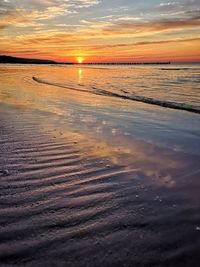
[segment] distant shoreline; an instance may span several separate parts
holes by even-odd
[[[0,58],[0,64],[63,64],[58,62],[51,60],[36,59],[28,58],[24,58],[16,57],[1,55]],[[70,64],[69,62],[68,64]]]
[[[21,58],[17,57],[7,56],[2,55],[1,57],[0,55],[0,64],[50,64],[69,65],[165,65],[167,64],[168,65],[172,63],[168,61],[166,62],[94,62],[82,63],[64,62],[58,62],[51,60],[36,59],[26,58]]]

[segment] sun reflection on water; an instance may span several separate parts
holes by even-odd
[[[80,67],[78,70],[78,83],[81,83],[83,79],[83,71]]]

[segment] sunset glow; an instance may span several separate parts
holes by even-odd
[[[77,60],[78,63],[81,64],[84,62],[84,58],[82,57],[78,57]]]
[[[183,0],[177,1],[159,0],[139,1],[133,0],[121,0],[117,1],[113,0],[108,1],[102,0],[79,0],[75,1],[63,0],[32,0],[28,1],[22,0],[1,0],[0,5],[0,54],[24,57],[51,59],[63,62],[65,61],[78,63],[87,62],[109,62],[113,61],[117,62],[142,61],[173,61],[177,62],[200,61],[200,34],[199,1],[195,0]],[[86,54],[88,60],[84,60]]]

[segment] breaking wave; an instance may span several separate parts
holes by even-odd
[[[175,102],[164,100],[160,100],[148,97],[133,94],[128,92],[124,90],[121,91],[125,93],[125,95],[117,93],[94,87],[92,87],[93,91],[89,90],[83,90],[76,87],[70,86],[67,85],[54,82],[50,82],[39,78],[33,75],[32,79],[36,82],[43,84],[47,84],[47,85],[60,87],[75,91],[91,93],[93,94],[107,96],[120,98],[144,103],[163,107],[173,109],[182,110],[194,113],[200,114],[200,107],[184,103]]]

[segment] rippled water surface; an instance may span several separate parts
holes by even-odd
[[[0,231],[0,266],[160,266],[199,266],[200,230],[200,194],[199,166],[200,152],[200,117],[199,113],[200,93],[199,82],[200,66],[195,65],[123,66],[64,66],[0,65]]]

